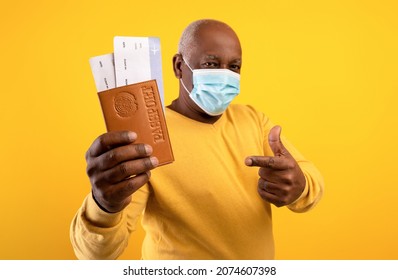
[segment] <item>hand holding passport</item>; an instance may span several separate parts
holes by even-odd
[[[153,155],[157,157],[160,165],[170,163],[174,160],[163,110],[163,86],[160,45],[159,38],[151,37],[114,37],[114,55],[110,54],[94,57],[90,61],[106,125],[108,131],[129,130],[137,133],[138,137],[136,142],[152,145]]]
[[[120,211],[130,203],[132,194],[149,180],[150,170],[158,166],[170,163],[174,160],[163,110],[163,84],[161,67],[160,44],[159,39],[154,37],[114,37],[114,54],[107,54],[91,58],[90,63],[95,81],[100,102],[108,133],[102,135],[96,139],[87,152],[86,156],[87,164],[87,172],[92,185],[92,195],[98,206],[104,211],[113,213]]]

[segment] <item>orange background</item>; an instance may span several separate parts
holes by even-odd
[[[2,4],[0,67],[1,96],[0,115],[1,132],[0,145],[1,211],[0,259],[75,259],[68,237],[70,221],[90,188],[85,171],[84,153],[95,138],[104,132],[105,128],[88,61],[89,57],[112,52],[113,36],[157,36],[161,38],[166,99],[168,104],[176,97],[178,84],[172,73],[171,58],[176,51],[179,36],[186,25],[199,18],[215,18],[226,22],[234,28],[240,37],[243,49],[242,90],[236,102],[254,105],[283,127],[283,132],[305,156],[316,164],[324,176],[326,184],[325,195],[317,208],[307,214],[296,214],[284,209],[274,209],[274,227],[277,259],[398,259],[398,227],[396,214],[398,210],[397,148],[398,54],[398,3],[392,0],[370,1],[318,1],[314,0],[292,1],[193,1],[141,1],[40,1],[10,1]],[[129,247],[121,258],[140,258],[140,245],[143,233],[141,229],[133,235]]]

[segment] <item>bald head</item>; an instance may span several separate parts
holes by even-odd
[[[192,55],[192,51],[200,42],[201,38],[201,34],[205,33],[209,30],[217,30],[222,32],[231,34],[231,36],[235,37],[237,41],[239,41],[237,36],[231,27],[224,23],[220,21],[209,19],[198,20],[193,22],[185,28],[180,39],[178,47],[178,52],[189,60]]]

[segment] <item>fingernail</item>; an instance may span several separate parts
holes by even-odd
[[[147,155],[148,155],[152,154],[153,150],[151,146],[149,145],[145,145],[145,151]]]
[[[253,164],[253,160],[251,158],[247,158],[245,159],[245,163],[247,166],[251,166]]]
[[[156,167],[159,163],[158,159],[155,157],[151,157],[150,160],[153,166]]]
[[[151,172],[150,171],[146,171],[146,173],[149,179],[151,176]]]
[[[129,141],[133,141],[137,139],[137,134],[135,132],[129,131],[127,135]]]

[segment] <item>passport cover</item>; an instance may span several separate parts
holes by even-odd
[[[165,119],[162,105],[157,85],[156,80],[151,80],[143,82],[115,88],[109,90],[98,92],[98,94],[107,129],[106,131],[129,130],[137,133],[137,139],[134,143],[143,143],[151,145],[153,149],[152,155],[157,157],[159,161],[159,166],[173,162],[174,158]]]

